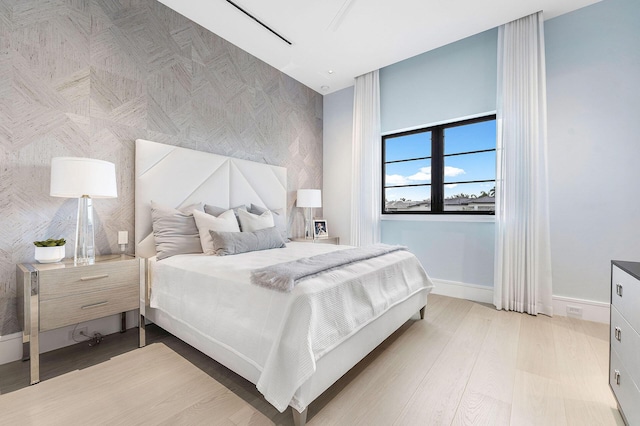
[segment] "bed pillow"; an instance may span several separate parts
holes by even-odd
[[[230,208],[224,208],[207,204],[204,204],[204,212],[217,217],[228,210],[233,210],[239,225],[241,227],[239,218],[238,217],[238,211],[241,210],[247,211],[247,207],[244,205],[240,205],[236,207]]]
[[[272,213],[275,227],[280,231],[282,237],[285,242],[289,241],[287,225],[286,218],[284,213],[284,209],[276,209],[270,210]],[[248,212],[255,214],[260,215],[269,209],[253,204],[252,203]]]
[[[199,233],[202,250],[204,253],[209,255],[214,254],[213,246],[213,242],[209,231],[212,230],[220,232],[240,232],[240,230],[236,216],[232,210],[228,210],[217,216],[198,211],[194,211],[193,214]]]
[[[263,213],[259,215],[253,214],[239,209],[238,213],[238,217],[240,221],[240,225],[242,232],[252,232],[263,229],[273,227],[275,226],[272,212],[268,210]]]
[[[255,251],[287,247],[276,227],[271,227],[251,232],[224,232],[210,231],[213,243],[214,253],[219,256],[231,255]]]
[[[203,211],[202,203],[193,204],[182,208],[178,210],[170,207],[161,205],[151,201],[151,205],[152,225],[158,260],[179,254],[202,253],[202,248],[199,233],[193,215],[193,211]]]

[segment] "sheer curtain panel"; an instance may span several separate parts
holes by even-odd
[[[497,309],[525,312],[533,315],[542,314],[552,315],[552,294],[548,200],[547,148],[546,121],[546,88],[544,34],[542,12],[534,14],[499,27],[498,47],[497,156],[496,207],[496,244],[494,302]]]
[[[354,94],[353,134],[352,153],[352,183],[351,192],[352,200],[351,223],[351,244],[357,246],[369,245],[380,241],[381,178],[381,153],[379,72],[377,70],[356,78]]]

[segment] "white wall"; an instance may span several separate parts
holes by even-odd
[[[352,163],[352,149],[353,107],[354,88],[350,87],[323,97],[323,166],[323,214],[329,228],[329,234],[333,236],[339,236],[342,244],[350,244],[351,177]]]
[[[640,0],[605,0],[599,3],[545,22],[548,95],[548,117],[551,233],[554,300],[568,303],[575,298],[593,302],[599,310],[609,299],[610,259],[640,260],[640,199],[634,188],[640,181],[640,76]],[[472,114],[495,108],[495,84],[491,87],[489,80],[495,77],[495,61],[492,76],[490,63],[495,60],[495,44],[489,31],[391,66],[381,70],[381,115],[383,131],[413,127]],[[434,279],[491,287],[493,282],[493,223],[458,223],[384,220],[382,225],[383,241],[409,245]],[[350,175],[332,167],[339,159],[331,154],[335,140],[350,144],[351,128],[342,136],[326,131],[333,125],[326,120],[329,114],[339,114],[341,120],[350,121],[352,102],[336,97],[327,102],[330,95],[325,97],[325,183],[329,173],[345,187]],[[429,87],[451,97],[443,104],[421,94]],[[474,79],[485,91],[458,90],[468,86],[469,79]],[[448,68],[466,62],[465,54],[469,55],[468,63],[476,63],[465,71]]]
[[[640,260],[640,198],[635,188],[640,182],[640,36],[640,0],[606,0],[583,9],[549,20],[545,24],[548,97],[548,111],[551,241],[554,294],[604,302],[609,301],[610,259]]]
[[[381,131],[385,133],[420,127],[470,116],[494,111],[496,107],[497,29],[493,29],[386,67],[380,70],[381,124]]]
[[[496,107],[497,61],[497,29],[493,29],[384,68],[380,73],[381,97],[381,128],[384,133],[425,126],[494,112]],[[387,215],[382,223],[382,242],[405,245],[416,255],[433,279],[491,287],[493,286],[494,239],[494,223],[482,218],[461,222],[441,221],[452,217],[425,218],[421,220],[407,221],[402,217]]]

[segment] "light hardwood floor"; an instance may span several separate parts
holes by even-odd
[[[431,295],[425,321],[410,320],[310,406],[308,425],[624,425],[608,385],[608,329],[606,325],[562,317],[533,316],[497,311],[492,307],[464,300]],[[290,409],[281,414],[264,401],[253,385],[157,327],[148,327],[151,344],[141,349],[136,348],[136,332],[108,336],[99,347],[89,348],[84,343],[45,354],[41,358],[41,384],[28,386],[28,363],[17,362],[0,366],[0,425],[117,425],[154,424],[292,425]]]

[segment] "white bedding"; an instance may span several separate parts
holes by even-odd
[[[250,272],[255,269],[348,247],[325,244],[314,244],[290,242],[286,248],[253,252],[230,256],[182,255],[151,263],[151,306],[196,330],[206,339],[212,340],[228,349],[261,371],[257,387],[271,404],[283,412],[289,404],[300,411],[304,409],[294,398],[295,392],[315,371],[318,359],[391,307],[419,292],[429,292],[433,285],[414,255],[406,251],[396,251],[377,258],[349,265],[299,282],[291,293],[283,293],[250,284]]]

